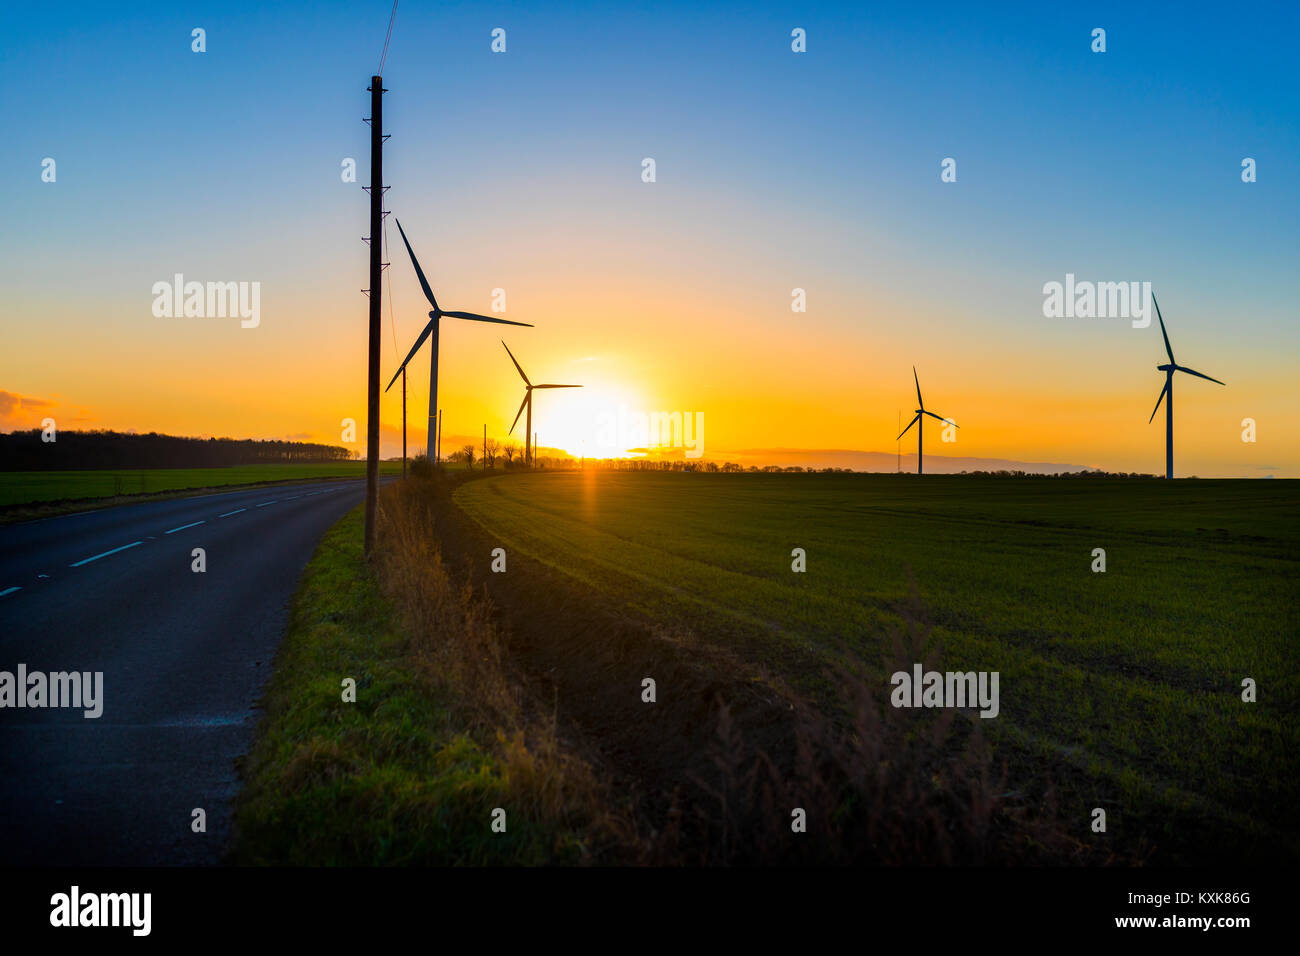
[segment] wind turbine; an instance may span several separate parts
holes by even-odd
[[[525,465],[531,461],[529,438],[533,434],[531,425],[532,413],[532,398],[534,389],[544,389],[584,387],[580,385],[548,384],[532,384],[515,358],[502,340],[503,347],[505,347],[526,386],[526,393],[515,419],[508,434],[512,434],[521,414],[527,409],[526,454]]]
[[[1223,385],[1227,384],[1209,376],[1186,367],[1177,365],[1171,347],[1155,295],[1152,292],[1152,300],[1155,305],[1166,350],[1169,360],[1168,364],[1157,366],[1158,370],[1165,371],[1166,381],[1149,421],[1151,423],[1160,406],[1160,402],[1167,397],[1166,406],[1166,479],[1174,478],[1173,467],[1173,397],[1172,391],[1173,375],[1175,371],[1181,371]]]
[[[918,475],[923,474],[922,459],[922,444],[923,428],[921,423],[923,415],[928,415],[942,422],[958,427],[954,422],[930,412],[924,408],[915,367],[914,368],[914,378],[918,399],[918,407],[915,416],[908,425],[899,435],[896,441],[900,439],[914,424],[918,426]]]
[[[429,443],[432,448],[438,430],[437,415],[437,399],[439,340],[439,321],[443,316],[463,319],[527,327],[534,327],[529,324],[467,312],[441,310],[422,269],[398,220],[398,227],[423,291],[433,309],[428,313],[429,321],[385,390],[390,389],[427,338],[432,337],[428,427]]]

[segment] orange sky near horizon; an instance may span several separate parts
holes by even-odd
[[[547,262],[496,281],[481,267],[460,279],[448,260],[465,255],[415,229],[413,239],[444,307],[489,312],[492,288],[507,288],[507,317],[537,325],[522,329],[443,319],[440,366],[445,455],[471,436],[505,438],[524,391],[500,341],[504,337],[534,382],[576,383],[585,388],[535,393],[534,426],[540,445],[603,458],[620,452],[597,442],[598,415],[621,410],[703,412],[705,458],[720,459],[739,449],[796,448],[894,452],[899,411],[905,424],[915,406],[911,363],[916,362],[927,407],[960,424],[955,443],[941,443],[938,422],[927,423],[926,454],[1011,459],[1159,473],[1163,465],[1163,415],[1146,422],[1162,383],[1158,326],[1140,330],[1109,320],[1054,321],[1027,314],[1020,339],[988,343],[977,319],[941,318],[933,302],[918,301],[910,314],[881,287],[863,289],[864,308],[810,284],[808,313],[790,312],[792,278],[774,277],[764,288],[744,290],[701,281],[682,296],[667,294],[682,276],[660,281],[625,268],[581,273],[581,296],[571,294],[578,269],[547,277]],[[119,297],[98,305],[99,323],[83,321],[88,304],[30,302],[46,316],[44,323],[12,327],[3,383],[12,394],[53,404],[0,408],[2,428],[36,427],[50,413],[62,426],[341,443],[343,419],[356,419],[360,454],[365,437],[364,350],[366,300],[310,291],[303,303],[267,282],[259,327],[243,330],[234,319],[155,319],[147,296]],[[1167,306],[1179,360],[1228,381],[1228,389],[1182,375],[1176,389],[1176,466],[1179,474],[1253,476],[1269,465],[1280,476],[1300,474],[1297,449],[1282,444],[1283,424],[1300,412],[1284,356],[1250,356],[1253,386],[1235,340],[1220,345],[1215,325],[1193,325],[1184,309]],[[395,331],[384,308],[383,383],[387,382],[422,326],[425,311],[409,262],[389,253],[394,262]],[[427,343],[413,361],[408,381],[408,442],[412,453],[425,445],[429,355]],[[400,451],[400,383],[382,398],[383,454]],[[1257,443],[1241,442],[1241,421],[1250,416],[1260,423]],[[914,431],[901,443],[904,455],[915,451]]]

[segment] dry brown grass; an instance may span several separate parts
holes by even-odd
[[[594,862],[636,859],[640,852],[629,812],[614,808],[607,791],[586,762],[561,744],[553,717],[526,696],[522,679],[509,668],[503,636],[486,593],[476,593],[469,582],[455,584],[437,547],[434,532],[435,514],[432,481],[397,482],[384,490],[380,502],[377,568],[382,591],[398,610],[404,629],[411,635],[413,660],[425,678],[451,701],[458,720],[503,767],[511,818],[517,816],[555,833],[557,858]]]
[[[878,679],[869,680],[859,667],[845,665],[833,677],[840,703],[835,719],[797,700],[781,759],[749,745],[726,706],[719,703],[710,772],[697,781],[715,802],[697,815],[698,830],[713,835],[701,862],[738,864],[777,863],[887,865],[988,865],[1105,862],[1080,836],[1082,823],[1070,828],[1059,816],[1051,790],[1032,803],[1019,791],[1007,789],[1006,767],[997,768],[977,716],[948,709],[932,712],[899,709],[889,706]],[[923,662],[926,670],[937,669],[941,650],[915,587],[899,608],[904,623],[892,633],[894,669],[910,671],[914,662]],[[806,812],[806,833],[792,832],[793,808]]]

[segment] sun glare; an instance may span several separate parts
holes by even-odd
[[[622,440],[628,437],[627,430],[619,428],[620,414],[625,420],[631,413],[648,410],[640,396],[626,385],[598,381],[585,383],[582,389],[557,389],[535,394],[534,427],[538,434],[539,447],[560,448],[575,457],[611,458],[628,456],[632,445]]]

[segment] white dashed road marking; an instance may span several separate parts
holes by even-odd
[[[84,565],[102,558],[139,545],[143,542],[137,541],[130,544],[119,547],[85,559],[74,563],[68,566],[74,568]]]
[[[167,531],[164,533],[169,535],[173,533],[205,523],[205,520],[193,522]]]

